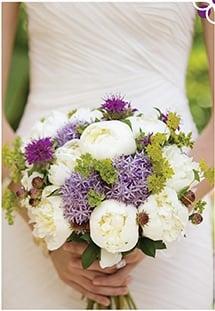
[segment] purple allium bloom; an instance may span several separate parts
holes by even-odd
[[[129,204],[133,204],[137,207],[146,200],[149,195],[149,191],[147,185],[147,178],[152,172],[152,167],[149,158],[142,152],[134,155],[122,156],[115,160],[114,166],[115,166],[118,172],[118,180],[114,186],[111,189],[107,190],[107,198],[119,200],[125,203]]]
[[[115,113],[119,113],[123,112],[129,108],[130,108],[130,103],[124,100],[124,97],[113,95],[111,95],[111,96],[103,100],[106,101],[102,104],[102,108],[109,112]]]
[[[46,137],[48,138],[43,138],[36,140],[34,140],[25,147],[25,156],[29,165],[32,164],[42,164],[45,162],[52,160],[54,151],[53,149],[53,145],[52,141],[50,137]]]
[[[104,102],[101,106],[101,108],[104,112],[104,116],[109,119],[118,119],[127,117],[133,115],[134,112],[138,110],[132,108],[130,103],[124,100],[124,97],[123,97],[119,95],[112,95],[105,99],[104,98]]]
[[[70,177],[66,180],[64,184],[61,188],[62,199],[63,201],[64,216],[69,222],[74,223],[81,225],[84,223],[88,222],[91,214],[92,210],[87,200],[87,193],[91,188],[97,192],[102,192],[103,188],[102,182],[98,174],[94,173],[88,178],[84,178],[78,173],[72,173]]]
[[[57,131],[56,139],[60,147],[64,145],[67,142],[73,139],[79,139],[81,135],[80,134],[77,130],[78,126],[80,126],[84,125],[84,123],[79,121],[74,121],[68,123]]]

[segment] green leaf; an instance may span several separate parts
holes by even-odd
[[[95,261],[99,258],[100,252],[100,248],[95,244],[91,241],[88,246],[83,253],[81,257],[82,263],[83,268],[86,269]]]
[[[56,196],[59,196],[61,194],[61,190],[59,189],[57,189],[55,190],[48,195],[47,197],[54,196],[52,195]]]
[[[130,120],[126,119],[124,119],[120,121],[122,122],[129,126],[132,131],[132,126]]]
[[[194,179],[198,181],[199,182],[200,182],[200,178],[199,173],[197,170],[193,169],[194,177]]]
[[[178,196],[179,200],[188,192],[189,188],[189,186],[187,186],[183,188],[179,191]]]
[[[138,117],[142,117],[143,115],[143,113],[139,113],[135,116]]]
[[[157,240],[159,241],[154,241],[156,249],[166,249],[167,248],[165,244],[162,240]]]
[[[87,233],[83,234],[80,238],[82,240],[88,242],[86,243],[90,243],[91,240],[90,235],[89,233]]]
[[[86,240],[82,238],[83,234],[79,233],[79,234],[74,231],[73,231],[71,235],[67,238],[67,242],[86,242]]]
[[[145,237],[141,237],[138,242],[138,243],[137,247],[142,250],[143,253],[151,257],[155,257],[156,253],[156,249],[166,249],[166,245],[160,240],[155,241]]]
[[[153,107],[153,110],[154,108],[157,112],[158,110],[159,116],[160,118],[162,114],[162,113],[160,109],[156,107]]]
[[[143,253],[151,257],[155,257],[156,252],[155,243],[150,239],[145,237],[141,237],[139,240],[138,244],[138,248],[140,248],[141,249]]]

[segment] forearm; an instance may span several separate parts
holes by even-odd
[[[203,160],[206,161],[209,167],[214,167],[214,114],[213,114],[207,126],[202,133],[198,138],[191,153],[191,155],[195,161]],[[205,179],[204,181],[199,184],[196,190],[196,199],[201,199],[213,189],[213,186],[209,184]]]

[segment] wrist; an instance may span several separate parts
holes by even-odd
[[[204,181],[200,182],[197,186],[193,187],[192,190],[194,192],[195,196],[195,201],[197,201],[203,199],[206,195],[211,193],[214,188],[214,187],[209,184],[205,179]]]

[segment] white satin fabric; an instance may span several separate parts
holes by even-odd
[[[185,78],[187,61],[192,41],[194,10],[192,3],[100,3],[26,3],[29,19],[31,78],[30,92],[27,105],[18,131],[20,135],[25,135],[34,121],[47,114],[53,109],[66,110],[78,107],[95,107],[99,105],[103,96],[110,93],[120,93],[145,112],[149,114],[153,107],[178,111],[183,116],[183,130],[188,131],[192,130],[196,137],[197,132],[189,110],[185,89]],[[172,244],[168,251],[162,252],[154,259],[146,257],[133,272],[133,282],[130,287],[139,308],[150,309],[210,309],[212,301],[212,247],[209,208],[204,217],[204,222],[197,227],[190,225],[187,230],[187,237]],[[15,226],[9,227],[4,221],[3,228],[3,307],[9,309],[70,309],[83,308],[85,304],[78,293],[60,281],[49,259],[44,257],[39,249],[34,245],[29,229],[17,215]]]

